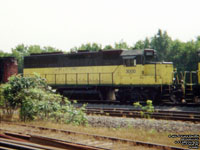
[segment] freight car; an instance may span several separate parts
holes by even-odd
[[[24,58],[24,76],[32,76],[35,71],[48,81],[46,82],[55,88],[60,92],[70,98],[84,99],[85,98],[98,98],[102,100],[136,101],[150,99],[155,101],[160,99],[163,96],[168,96],[173,95],[174,73],[173,62],[160,62],[156,61],[156,51],[152,49],[145,49],[143,50],[101,50],[97,52],[83,51],[79,51],[75,53],[64,54],[64,53],[33,54]]]
[[[18,73],[18,69],[17,60],[13,57],[1,57],[0,60],[0,83],[4,83],[7,82],[9,77],[13,75]]]

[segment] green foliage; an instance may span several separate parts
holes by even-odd
[[[61,51],[61,50],[48,46],[47,47],[43,47],[43,48],[38,45],[34,45],[26,46],[23,44],[19,44],[21,45],[18,45],[14,48],[12,49],[12,53],[11,55],[15,57],[17,59],[18,63],[18,72],[21,73],[23,72],[23,66],[24,56],[28,56],[32,53],[41,53],[52,52],[56,52]]]
[[[94,51],[98,51],[102,49],[102,48],[101,44],[94,43],[90,44],[92,43],[86,43],[88,44],[83,44],[79,47],[75,47],[70,50],[73,52],[75,52],[79,50],[83,50]]]
[[[197,55],[197,50],[200,49],[200,36],[197,37],[195,41],[182,42],[178,40],[171,40],[173,39],[169,36],[168,35],[166,31],[162,31],[160,28],[157,33],[157,34],[150,38],[146,38],[144,41],[142,40],[137,41],[135,45],[134,45],[132,49],[140,49],[151,48],[157,50],[157,55],[158,60],[163,61],[170,61],[174,64],[178,71],[183,71],[187,70],[188,71],[197,70],[197,64],[200,60]]]
[[[115,43],[115,49],[130,49],[130,48],[127,43],[122,40],[118,43]]]
[[[3,52],[1,49],[0,51],[0,57],[7,57],[12,55],[9,53]]]
[[[42,79],[37,75],[36,74],[34,78],[30,77],[23,77],[20,75],[16,75],[18,76],[13,76],[9,78],[9,80],[5,85],[4,83],[3,90],[4,90],[3,93],[4,97],[6,97],[7,101],[12,108],[15,109],[20,105],[21,105],[23,100],[26,89],[29,89],[37,87],[40,88],[47,88],[47,85],[44,79]]]
[[[150,48],[150,41],[147,37],[144,41],[140,40],[137,42],[135,43],[137,44],[135,44],[133,49],[141,49]]]
[[[122,40],[118,42],[117,42],[113,45],[115,46],[107,45],[102,49],[108,50],[109,49],[142,49],[149,48],[157,50],[158,60],[161,61],[172,61],[178,71],[182,71],[186,70],[189,71],[193,70],[197,70],[197,64],[200,60],[197,56],[197,50],[200,49],[200,36],[199,36],[194,40],[189,41],[187,42],[183,42],[179,40],[172,40],[172,38],[168,35],[167,31],[163,31],[159,29],[156,34],[151,37],[147,37],[142,40],[137,41],[134,45],[130,46],[124,41]],[[62,50],[60,50],[50,46],[44,47],[42,47],[38,45],[34,45],[26,46],[23,44],[19,44],[14,49],[13,47],[12,52],[11,54],[0,51],[0,57],[11,56],[13,56],[17,58],[18,62],[18,72],[21,73],[23,72],[23,64],[24,56],[28,56],[32,53],[36,53],[57,52]],[[93,43],[87,43],[85,44],[80,45],[82,46],[72,48],[71,51],[74,52],[81,50],[97,51],[103,48],[101,44]]]
[[[170,50],[171,43],[172,41],[170,37],[168,35],[166,31],[164,31],[164,34],[161,29],[159,29],[157,34],[152,38],[151,43],[151,47],[156,50],[157,50],[158,54],[158,59],[162,61],[165,60],[165,62],[169,58],[167,57]]]
[[[3,94],[3,89],[1,84],[0,89],[0,107],[1,109],[4,105],[5,100]]]
[[[142,110],[140,112],[142,117],[149,118],[151,118],[151,116],[154,112],[154,107],[152,103],[152,100],[147,100],[146,102],[146,106],[143,106],[138,102],[133,103],[133,104],[135,108],[139,108]]]
[[[107,50],[113,49],[114,48],[110,45],[107,45],[102,49]]]
[[[76,125],[83,125],[87,124],[87,121],[86,116],[84,112],[85,110],[85,106],[82,107],[78,109],[74,107],[73,106],[70,101],[58,94],[47,85],[45,80],[36,75],[33,77],[23,77],[19,75],[17,76],[13,76],[9,79],[8,83],[2,86],[2,94],[4,98],[0,100],[1,104],[13,110],[19,109],[20,111],[20,118],[22,121],[41,120],[48,120],[56,122],[71,123],[75,124]]]
[[[18,72],[21,73],[23,72],[23,66],[24,56],[28,56],[28,50],[27,52],[28,48],[28,47],[23,44],[21,44],[15,47],[17,48],[13,49],[12,50],[12,56],[16,58],[18,62]]]

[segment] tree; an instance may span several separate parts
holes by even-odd
[[[173,42],[172,40],[171,47],[171,48],[168,54],[168,60],[174,63],[175,67],[180,71],[183,71],[185,68],[186,62],[184,58],[182,58],[186,56],[184,55],[187,55],[185,49],[185,43],[182,42],[178,40],[174,40]]]
[[[142,40],[138,40],[140,41],[137,41],[133,48],[134,49],[144,49],[144,44]]]
[[[16,48],[12,49],[12,56],[13,56],[17,59],[18,63],[18,72],[21,73],[23,72],[23,68],[24,64],[23,66],[24,56],[28,56],[29,55],[28,51],[28,47],[23,44],[19,44],[21,45],[16,46]]]
[[[158,58],[159,60],[164,61],[162,60],[168,61],[168,53],[169,53],[172,40],[171,39],[168,35],[166,31],[164,31],[164,34],[161,29],[159,29],[157,34],[151,39],[151,47],[156,50],[157,50]]]
[[[42,52],[61,52],[62,50],[49,46],[45,46],[42,50]]]
[[[196,42],[192,40],[193,41],[186,42],[185,47],[185,56],[181,58],[186,61],[185,64],[186,65],[185,69],[189,71],[196,70],[197,70],[197,64],[198,60],[197,51]]]
[[[38,45],[34,45],[26,46],[23,44],[19,44],[21,45],[18,45],[14,48],[12,49],[12,53],[11,55],[15,57],[17,59],[18,63],[18,71],[19,73],[23,73],[23,69],[24,65],[23,66],[24,56],[28,56],[32,53],[41,53],[52,52],[56,52],[61,51],[61,50],[54,48],[50,46],[44,47],[42,49],[42,47]]]
[[[27,53],[28,51],[28,55],[32,53],[42,53],[43,52],[42,48],[38,45],[30,45],[28,48]]]
[[[198,50],[200,49],[200,36],[198,36],[195,43],[195,49]]]
[[[115,49],[130,49],[130,48],[127,43],[123,41],[123,38],[119,43],[115,43]]]
[[[102,49],[107,50],[113,49],[114,48],[110,45],[107,45]]]
[[[9,53],[3,52],[1,49],[0,51],[0,57],[7,57],[12,55]]]
[[[149,38],[146,37],[144,41],[144,49],[147,48],[151,48],[150,43],[150,42]]]
[[[75,47],[70,49],[71,52],[75,52],[79,50],[83,50],[94,51],[98,51],[102,49],[102,45],[100,44],[94,43],[90,44],[92,43],[86,43],[88,44],[83,44],[79,47]]]
[[[46,46],[42,48],[38,45],[30,45],[28,48],[28,52],[29,54],[34,53],[45,53],[56,52],[60,52],[61,50],[55,48],[50,46]]]
[[[141,49],[150,48],[150,42],[148,38],[147,39],[146,37],[144,41],[140,40],[136,42],[136,43],[132,49]]]

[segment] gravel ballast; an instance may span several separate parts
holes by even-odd
[[[174,121],[149,119],[130,118],[113,117],[105,116],[100,116],[88,115],[87,117],[90,125],[95,127],[99,127],[118,128],[123,128],[132,127],[134,128],[151,130],[151,129],[155,130],[159,132],[175,132],[173,133],[188,132],[200,134],[200,124],[197,124],[190,122]]]

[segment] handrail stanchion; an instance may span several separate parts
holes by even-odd
[[[56,73],[55,75],[55,86],[56,84]]]
[[[87,82],[89,86],[89,73],[87,73]]]
[[[99,86],[101,83],[101,73],[99,73]]]
[[[76,86],[78,83],[78,73],[76,73]]]
[[[67,84],[67,73],[65,73],[65,84]]]
[[[113,71],[112,73],[112,86],[114,81],[113,76]]]

